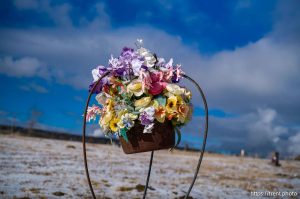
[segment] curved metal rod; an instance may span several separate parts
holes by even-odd
[[[144,199],[146,198],[147,191],[150,177],[152,165],[153,155],[154,155],[154,151],[152,151],[151,154],[149,165],[148,173],[147,176],[146,183],[144,191],[143,198]]]
[[[84,111],[83,130],[82,145],[83,143],[83,151],[84,161],[85,171],[89,186],[93,198],[96,199],[96,197],[93,188],[90,178],[87,160],[86,147],[86,119],[87,111],[91,96],[92,96],[93,92],[103,78],[107,76],[110,72],[109,71],[105,73],[97,80],[89,93],[86,103],[85,109]],[[151,171],[152,163],[154,152],[152,150],[150,160],[148,173],[145,187],[144,192],[143,198],[145,199],[149,182]]]
[[[86,148],[86,139],[85,141],[86,135],[86,119],[87,111],[89,104],[91,96],[93,93],[93,92],[103,78],[109,74],[111,72],[107,71],[109,72],[104,73],[96,82],[89,93],[86,103],[85,110],[84,109],[83,127],[83,135],[82,139],[83,149],[84,162],[85,170],[86,175],[90,189],[91,192],[94,199],[96,199],[96,197],[93,188],[90,178],[89,173],[87,161]]]
[[[191,191],[197,178],[202,161],[205,150],[206,143],[208,131],[208,107],[206,99],[203,91],[197,82],[190,77],[186,75],[183,75],[183,77],[189,80],[193,83],[194,83],[200,93],[202,98],[205,111],[205,128],[203,141],[201,151],[200,157],[194,174],[194,177],[186,194],[185,199],[187,199],[188,198]]]
[[[202,161],[205,149],[207,136],[208,132],[208,108],[206,100],[204,93],[201,88],[195,80],[186,75],[182,76],[189,80],[196,85],[197,88],[201,95],[203,102],[206,116],[205,117],[206,120],[205,125],[205,129],[203,142],[201,150],[201,153],[192,182],[186,194],[185,199],[187,199],[192,189],[197,178]],[[86,133],[86,119],[87,111],[90,99],[93,92],[103,78],[109,74],[111,72],[107,71],[109,72],[104,73],[96,82],[92,88],[88,96],[84,112],[83,129],[83,135],[82,139],[83,147],[83,151],[85,170],[90,190],[94,199],[96,199],[96,198],[90,178],[89,173],[87,161],[86,148],[86,139],[85,141]],[[145,199],[147,192],[151,171],[154,152],[152,150],[149,165],[148,173],[145,187],[143,197],[143,199]]]
[[[187,199],[188,198],[191,191],[197,178],[202,161],[205,150],[206,143],[208,131],[208,107],[206,99],[203,91],[197,82],[190,77],[186,75],[183,75],[183,77],[189,80],[193,83],[194,83],[201,95],[203,101],[205,112],[205,121],[206,119],[205,126],[204,137],[199,160],[194,174],[194,177],[187,192],[185,196],[185,199]],[[145,199],[149,181],[152,165],[153,154],[154,152],[152,151],[149,165],[148,174],[145,188],[144,192],[143,199]]]

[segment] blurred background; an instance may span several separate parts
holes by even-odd
[[[175,63],[182,64],[183,70],[200,84],[206,95],[209,107],[210,123],[207,151],[217,153],[266,158],[270,159],[272,153],[276,151],[280,158],[290,160],[299,157],[300,153],[300,15],[300,2],[296,0],[284,0],[182,1],[155,0],[151,1],[100,1],[92,0],[88,1],[13,0],[0,2],[0,119],[1,129],[23,127],[30,130],[38,129],[71,135],[81,135],[84,108],[89,85],[92,81],[91,70],[99,65],[106,65],[111,55],[118,56],[124,46],[134,48],[137,37],[143,39],[144,46],[167,60],[173,58]],[[63,143],[56,141],[22,139],[6,136],[1,136],[0,149],[0,193],[6,198],[14,197],[16,192],[21,197],[38,197],[30,194],[45,194],[38,196],[81,198],[90,194],[84,176],[80,143]],[[282,162],[283,168],[276,169],[268,165],[269,160],[224,158],[220,155],[211,155],[206,159],[201,177],[212,186],[207,186],[200,181],[201,189],[195,188],[193,194],[195,198],[199,196],[217,198],[234,198],[233,192],[238,190],[236,197],[244,197],[251,191],[260,190],[300,190],[299,176],[300,166],[296,161]],[[144,183],[147,161],[143,156],[124,156],[114,149],[93,146],[90,150],[94,159],[91,166],[100,178],[94,182],[101,197],[106,198],[105,193],[114,198],[122,197],[123,191],[133,191],[131,196],[141,196],[139,185]],[[161,189],[152,184],[153,188],[163,198],[185,195],[178,188],[186,189],[198,155],[168,156],[163,153],[157,157],[162,161],[177,162],[183,167],[174,171],[176,175],[171,181],[178,182],[176,176],[181,175],[181,185],[165,182],[164,186],[174,186]],[[193,90],[194,118],[182,131],[181,147],[200,149],[204,127],[204,112],[200,96],[189,82],[184,80],[180,83]],[[102,180],[103,186],[96,183],[112,173],[120,173],[123,177],[123,182],[135,183],[133,187],[119,187],[119,178]],[[88,125],[88,136],[103,137],[103,135],[96,122]],[[123,163],[128,170],[122,174],[122,168],[111,169],[112,165],[121,165],[113,161],[114,153],[125,160],[132,159]],[[163,172],[155,168],[170,169],[163,164],[154,163],[154,172],[158,174]],[[104,163],[98,162],[104,157],[110,162]],[[157,177],[152,180],[160,182],[165,178]],[[53,193],[42,192],[47,186]],[[106,165],[103,175],[99,165]],[[138,180],[127,178],[138,174]],[[150,190],[149,194],[156,198],[155,192]],[[112,192],[111,186],[115,186],[118,191]],[[79,189],[77,182],[83,184]],[[42,187],[34,188],[39,183]],[[56,183],[58,178],[62,184]],[[239,177],[233,177],[238,173]]]

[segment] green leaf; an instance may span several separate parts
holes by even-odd
[[[160,96],[156,98],[157,102],[162,106],[165,106],[166,104],[166,98],[162,96]]]
[[[128,142],[128,138],[126,133],[127,131],[127,129],[126,128],[122,128],[120,131],[121,134],[125,141]]]

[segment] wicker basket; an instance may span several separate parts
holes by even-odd
[[[170,148],[174,147],[175,141],[175,134],[174,129],[170,121],[163,123],[155,122],[154,127],[152,131],[152,133],[143,133],[144,127],[144,126],[139,123],[137,123],[127,132],[128,142],[125,141],[123,137],[120,137],[120,142],[122,146],[124,153],[128,154],[144,152]]]

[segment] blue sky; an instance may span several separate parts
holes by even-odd
[[[92,79],[90,70],[100,64],[105,65],[111,54],[118,55],[123,46],[134,47],[134,43],[137,38],[143,38],[145,47],[168,59],[173,57],[176,63],[182,63],[185,72],[198,81],[206,92],[210,109],[210,135],[208,145],[208,150],[229,151],[238,152],[242,147],[247,151],[267,154],[274,149],[288,155],[300,154],[299,76],[300,72],[299,48],[300,18],[297,9],[298,1],[250,1],[246,0],[232,1],[153,1],[146,3],[142,1],[56,1],[14,0],[0,3],[0,77],[2,94],[0,100],[0,122],[6,124],[28,125],[33,110],[41,113],[37,124],[39,128],[58,130],[77,134],[81,133],[82,112],[87,94],[87,88]],[[199,95],[195,94],[194,99],[195,108],[194,119],[184,130],[184,141],[197,145],[201,143],[195,127],[203,130],[203,112]],[[95,133],[96,125],[90,125],[90,134]],[[189,87],[193,86],[184,81],[182,82]]]

